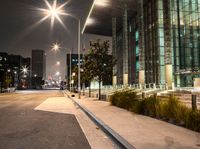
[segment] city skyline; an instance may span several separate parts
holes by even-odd
[[[48,19],[43,22],[37,26],[33,27],[36,22],[40,20],[44,15],[36,9],[45,7],[45,1],[37,1],[29,0],[31,1],[21,0],[17,1],[11,0],[5,0],[1,3],[0,10],[0,17],[1,21],[0,26],[0,31],[1,35],[0,40],[0,52],[6,52],[10,54],[20,55],[24,57],[31,57],[31,51],[34,49],[41,49],[45,51],[47,60],[47,72],[46,78],[50,75],[54,75],[54,69],[56,69],[54,66],[57,61],[61,61],[61,66],[58,71],[62,72],[62,80],[65,76],[66,62],[66,54],[70,52],[71,49],[75,49],[72,51],[77,54],[77,21],[70,17],[62,17],[63,22],[68,29],[67,32],[62,26],[59,22],[55,22],[54,26],[51,30],[50,20]],[[87,0],[81,1],[82,5],[78,5],[80,2],[80,0],[76,1],[69,0],[67,6],[66,4],[65,9],[69,10],[67,12],[76,17],[82,18],[81,21],[81,26],[83,26],[84,22],[89,10],[92,0]],[[83,41],[88,43],[83,43],[88,47],[90,39],[96,38],[105,38],[100,36],[88,35],[83,35]],[[52,51],[52,44],[58,42],[61,47],[59,52]],[[62,1],[58,0],[58,4],[62,4]],[[106,40],[111,38],[105,37]]]

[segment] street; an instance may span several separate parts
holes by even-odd
[[[77,148],[85,149],[89,149],[91,148],[77,120],[75,115],[64,112],[55,112],[47,110],[46,111],[41,109],[42,103],[47,99],[53,100],[65,98],[61,91],[23,91],[19,92],[10,94],[0,94],[0,149],[39,149],[65,149],[63,148],[72,149],[79,149]]]

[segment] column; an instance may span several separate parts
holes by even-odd
[[[164,44],[165,60],[165,75],[166,87],[167,85],[168,89],[172,89],[173,87],[173,72],[172,68],[173,70],[172,63],[172,55],[171,38],[171,25],[170,14],[171,16],[170,11],[170,0],[163,0],[163,14],[164,30]]]
[[[139,8],[138,13],[139,17],[138,15],[139,22],[138,20],[139,26],[139,64],[140,68],[139,73],[139,84],[144,85],[145,83],[145,64],[144,59],[145,59],[144,38],[144,27],[143,12],[143,0],[139,0],[138,3]]]
[[[127,4],[126,0],[124,1],[123,18],[123,85],[128,85],[128,30],[127,15]]]
[[[112,54],[114,59],[116,59],[116,17],[113,17],[112,20]],[[113,85],[116,85],[117,83],[117,78],[116,74],[117,72],[117,63],[113,68]]]

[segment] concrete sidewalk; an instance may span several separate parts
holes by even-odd
[[[72,98],[89,111],[113,130],[126,140],[132,145],[138,149],[195,149],[200,149],[200,134],[190,130],[165,122],[152,118],[132,113],[126,110],[112,106],[111,106],[109,102],[101,101],[96,100],[98,99],[85,97],[82,96],[81,99],[77,99],[77,96]]]

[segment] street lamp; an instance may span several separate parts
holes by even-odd
[[[58,67],[60,65],[60,61],[57,61],[56,64]]]
[[[56,73],[56,76],[59,76],[60,74],[60,72],[58,70]]]
[[[70,16],[69,14],[65,13],[65,10],[64,12],[63,8],[67,3],[67,2],[59,6],[57,6],[57,2],[58,1],[54,0],[53,5],[49,5],[51,4],[46,0],[45,0],[46,6],[47,4],[48,9],[39,9],[45,13],[45,17],[43,18],[49,18],[50,16],[51,20],[51,25],[52,27],[56,18],[59,21],[63,27],[65,27],[65,26],[60,17],[60,16],[64,15],[65,17],[66,15]],[[80,19],[76,19],[75,17],[72,18],[75,18],[78,22],[78,96],[80,100]],[[56,45],[55,48],[57,47],[58,48]]]
[[[27,74],[28,74],[28,67],[25,65],[26,66],[22,66],[21,71],[24,75]]]
[[[52,50],[56,51],[55,52],[59,50],[60,49],[60,45],[56,43],[54,43],[52,47]]]

